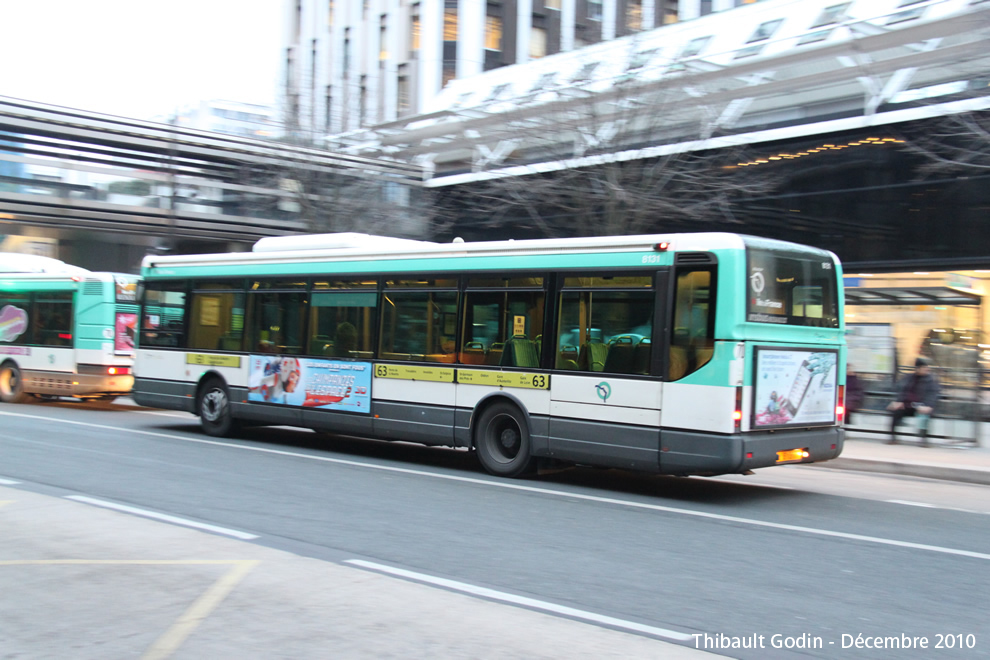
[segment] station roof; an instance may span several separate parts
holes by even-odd
[[[990,0],[768,0],[696,19],[452,81],[433,101],[430,112],[327,138],[331,147],[350,153],[420,163],[431,176],[426,186],[436,187],[660,156],[877,126],[990,107],[986,73],[990,68]]]
[[[905,306],[920,305],[979,305],[983,297],[978,293],[950,287],[892,287],[870,288],[846,287],[845,292],[846,305],[883,305],[888,306],[901,305]]]

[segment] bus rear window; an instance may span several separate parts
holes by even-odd
[[[754,322],[824,327],[838,327],[837,278],[832,258],[824,253],[820,254],[749,248],[747,252],[748,262],[747,321]]]

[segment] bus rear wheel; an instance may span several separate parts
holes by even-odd
[[[235,429],[236,425],[231,413],[229,393],[224,383],[218,379],[211,379],[203,385],[199,393],[197,405],[202,428],[208,435],[222,437],[230,435]]]
[[[26,401],[31,397],[25,391],[21,372],[17,366],[11,363],[6,363],[0,367],[0,400],[6,403],[21,403]]]
[[[482,412],[475,430],[475,444],[479,460],[484,468],[493,475],[507,477],[516,477],[534,471],[535,461],[531,454],[529,430],[525,417],[517,407],[507,402],[496,402]]]

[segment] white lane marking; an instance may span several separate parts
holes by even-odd
[[[886,502],[891,503],[924,508],[938,508],[936,505],[927,503],[916,502],[901,500],[885,500]]]
[[[0,485],[16,485],[20,483],[19,481],[10,480],[6,479],[0,479]]]
[[[173,516],[154,512],[130,506],[118,504],[84,496],[66,496],[66,499],[132,514],[175,524],[210,531],[244,540],[259,539],[258,535],[251,534]]]
[[[693,635],[619,619],[531,598],[516,595],[470,584],[356,559],[344,560],[345,563],[392,575],[442,587],[471,595],[522,606],[599,624],[678,641],[690,641],[694,639]]]
[[[412,469],[366,463],[356,461],[219,441],[185,437],[171,434],[45,417],[0,411],[0,415],[71,424],[115,432],[128,433],[283,456],[376,470],[486,486],[552,496],[676,514],[740,524],[864,542],[986,560],[990,560],[990,554],[864,535],[759,520],[660,505],[556,490],[514,483],[435,473]]]

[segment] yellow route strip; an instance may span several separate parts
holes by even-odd
[[[162,660],[169,657],[213,611],[260,561],[259,560],[236,561],[234,567],[219,579],[187,609],[165,633],[141,656],[142,660]]]

